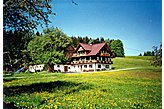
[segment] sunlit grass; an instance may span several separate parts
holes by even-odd
[[[113,66],[112,64],[113,69],[129,68],[136,67],[146,67],[151,65],[151,57],[143,56],[134,56],[134,59],[132,56],[128,56],[126,57],[118,57],[113,59]]]
[[[15,107],[23,108],[40,109],[50,109],[55,108],[53,109],[60,108],[58,109],[67,108],[73,109],[76,108],[95,108],[106,109],[110,108],[115,109],[158,109],[162,108],[162,71],[161,67],[153,67],[148,64],[147,60],[145,60],[145,65],[143,59],[136,60],[130,57],[130,58],[120,58],[122,59],[117,58],[114,61],[116,62],[122,60],[121,65],[115,64],[115,66],[119,66],[116,68],[124,68],[124,64],[127,60],[127,68],[134,67],[138,67],[138,69],[123,71],[111,71],[82,74],[78,73],[79,74],[52,73],[44,72],[45,73],[25,74],[17,74],[9,77],[5,77],[6,81],[4,83],[4,102],[10,105],[13,101]],[[141,66],[138,62],[143,62]],[[133,62],[129,62],[131,58]],[[25,77],[23,78],[16,78],[18,77]],[[134,63],[131,66],[130,63]]]

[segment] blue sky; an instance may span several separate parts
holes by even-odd
[[[75,5],[69,0],[53,0],[52,4],[53,10],[56,14],[56,16],[50,18],[52,23],[51,22],[50,27],[58,27],[62,29],[64,33],[65,33],[69,36],[80,36],[84,37],[86,36],[94,38],[101,37],[112,39],[119,39],[123,41],[125,51],[125,55],[139,55],[139,53],[143,53],[144,51],[151,50],[153,46],[158,46],[162,41],[162,0],[73,0],[79,5]]]

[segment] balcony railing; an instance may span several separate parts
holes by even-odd
[[[110,54],[108,53],[100,53],[100,56],[110,56]]]
[[[84,60],[82,61],[74,61],[70,63],[73,64],[79,64],[92,63],[96,63],[109,64],[113,64],[113,62],[111,61],[106,61],[94,60]]]

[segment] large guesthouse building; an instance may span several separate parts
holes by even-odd
[[[111,60],[112,56],[112,52],[111,50],[105,42],[104,43],[92,44],[87,44],[79,43],[79,45],[75,48],[74,49],[71,45],[68,49],[68,52],[66,56],[69,58],[70,58],[70,62],[69,62],[65,65],[56,65],[54,66],[54,70],[57,70],[63,72],[90,72],[104,70],[110,70],[112,67],[112,62]]]

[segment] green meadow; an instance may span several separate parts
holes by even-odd
[[[151,57],[128,56],[123,58],[113,58],[113,69],[110,71],[105,71],[85,73],[73,73],[69,74],[63,73],[49,73],[45,71],[36,73],[22,73],[11,75],[4,75],[3,80],[4,80],[3,85],[3,101],[6,109],[16,108],[33,109],[64,109],[62,108],[69,109],[162,109],[162,67],[155,67],[151,66],[150,61]],[[129,70],[117,70],[120,69],[124,69],[126,68],[136,68]]]

